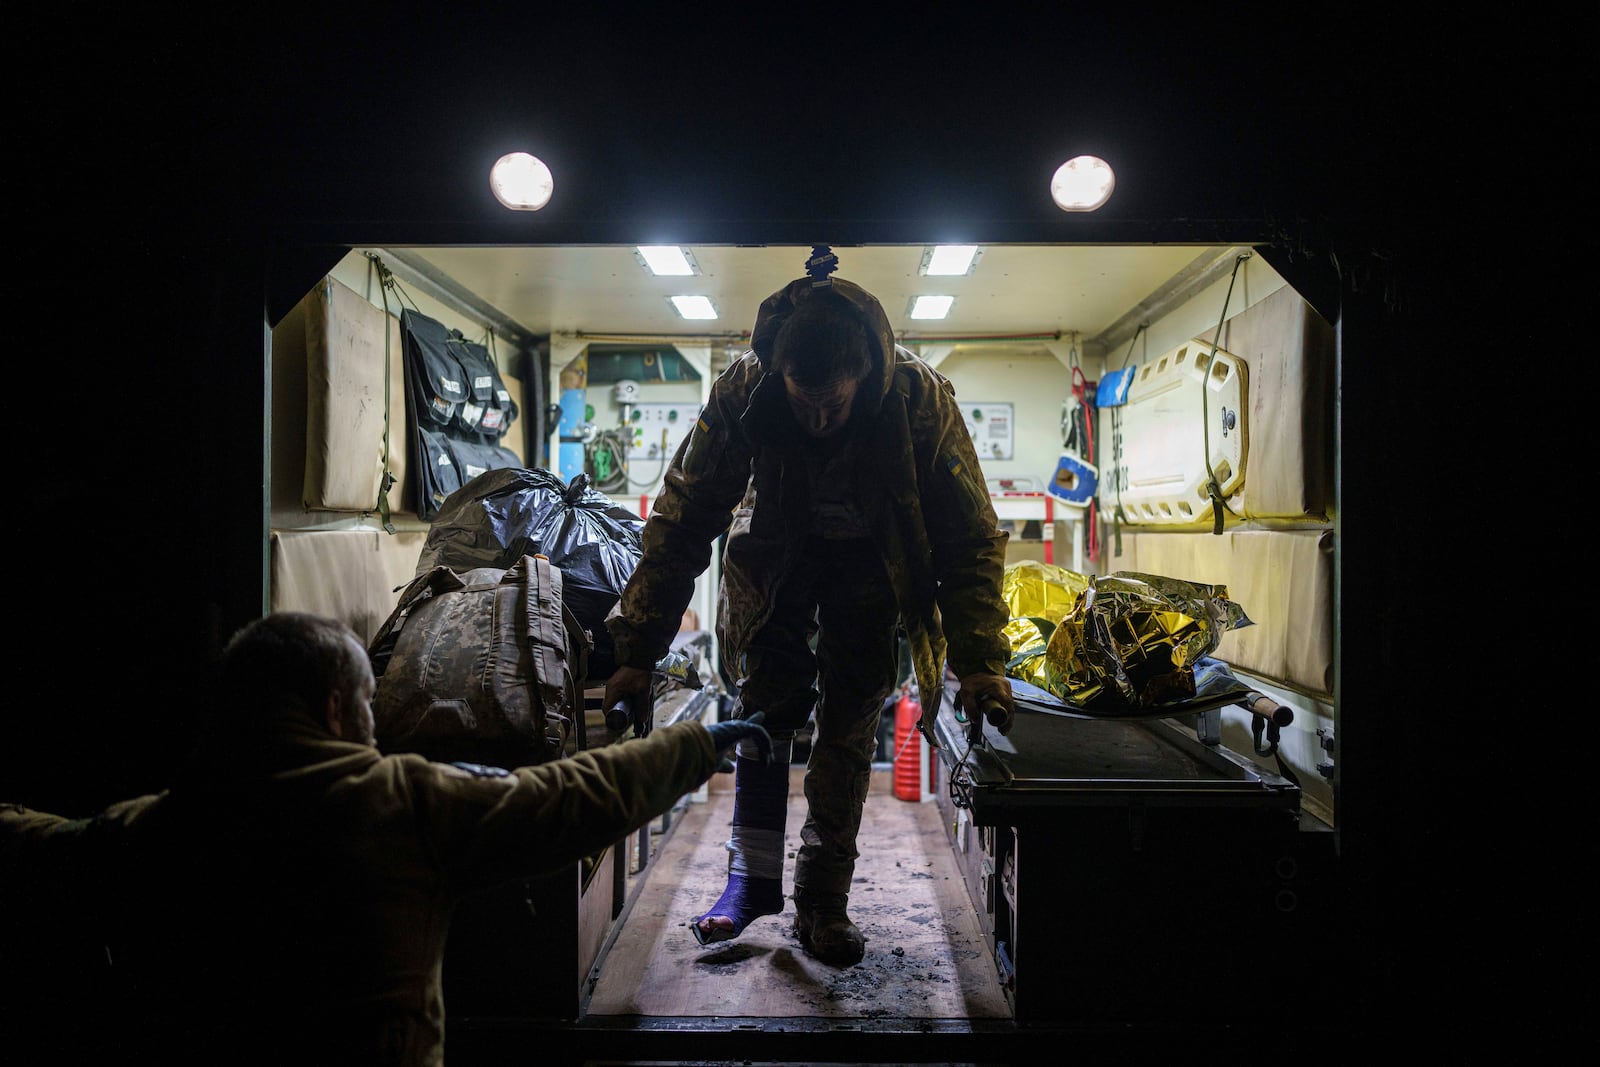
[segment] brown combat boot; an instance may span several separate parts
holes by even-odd
[[[860,962],[864,955],[865,937],[846,915],[847,895],[806,893],[797,890],[794,897],[796,908],[794,929],[803,948],[812,956],[822,962],[839,967],[850,966]]]

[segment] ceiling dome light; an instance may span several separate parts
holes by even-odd
[[[1058,168],[1052,178],[1050,188],[1052,199],[1064,211],[1093,211],[1102,206],[1109,198],[1114,188],[1115,178],[1111,167],[1102,159],[1089,155],[1082,155],[1069,160]]]
[[[495,196],[503,206],[513,210],[536,211],[547,205],[553,193],[553,176],[547,165],[536,157],[524,152],[512,152],[499,158],[491,168],[490,185]]]

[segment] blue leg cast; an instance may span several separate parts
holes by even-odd
[[[699,944],[704,945],[734,939],[756,918],[780,913],[785,903],[782,888],[784,834],[788,802],[789,768],[786,752],[775,754],[771,765],[741,753],[735,763],[735,802],[731,837],[727,844],[730,855],[728,883],[713,908],[694,919],[690,925]]]
[[[704,945],[736,938],[755,918],[779,913],[783,910],[782,878],[754,878],[730,873],[726,888],[715,905],[690,926],[699,944]]]

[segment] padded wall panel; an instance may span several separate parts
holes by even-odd
[[[384,464],[385,416],[387,412],[388,468],[397,479],[389,492],[390,511],[415,511],[406,497],[407,430],[404,395],[404,369],[398,319],[332,277],[327,277],[305,297],[306,394],[306,449],[303,506],[310,511],[375,512]],[[387,365],[388,403],[384,403]]]
[[[1123,528],[1120,555],[1113,555],[1115,544],[1108,536],[1099,571],[1138,571],[1209,584],[1226,584],[1230,598],[1242,606],[1254,625],[1225,633],[1215,654],[1236,667],[1315,695],[1331,696],[1333,684],[1333,561],[1334,533],[1330,530],[1271,531],[1267,530],[1236,530],[1217,535],[1187,532],[1136,532]]]
[[[1241,499],[1244,516],[1253,519],[1329,518],[1333,504],[1333,454],[1336,347],[1333,328],[1287,284],[1225,323],[1220,347],[1241,357],[1249,369],[1251,387],[1249,399],[1250,459]]]
[[[364,642],[370,640],[394,608],[398,598],[396,589],[412,579],[427,536],[426,531],[405,531],[392,535],[376,530],[334,530],[290,531],[278,530],[271,533],[270,574],[270,610],[275,611],[304,611],[339,619],[349,624]]]

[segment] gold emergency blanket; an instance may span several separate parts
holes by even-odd
[[[1252,624],[1242,607],[1228,598],[1226,587],[1131,571],[1094,578],[1039,561],[1022,561],[1006,567],[1001,590],[1011,617],[1004,630],[1013,651],[1006,673],[1049,692],[1066,703],[1102,714],[1134,713],[1186,700],[1196,695],[1195,665],[1214,650],[1226,631]]]

